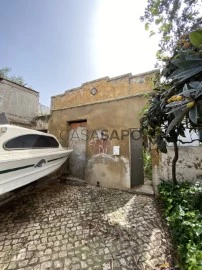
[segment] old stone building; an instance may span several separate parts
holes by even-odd
[[[34,120],[38,113],[39,96],[38,92],[24,86],[22,86],[9,80],[2,78],[0,78],[0,112],[5,112],[11,124],[21,125],[22,126],[31,128],[35,128],[35,120]]]
[[[4,78],[0,78],[0,113],[4,112],[10,123],[11,124],[17,125],[25,127],[39,130],[47,133],[48,127],[48,122],[50,114],[50,108],[39,103],[39,92],[24,86],[18,84]]]
[[[48,131],[48,123],[50,116],[50,108],[39,103],[38,110],[38,114],[35,118],[36,124],[36,129],[43,132],[47,133]]]
[[[113,78],[104,77],[97,80],[84,83],[80,87],[66,91],[63,94],[52,97],[51,106],[51,116],[49,122],[49,132],[55,135],[64,146],[68,146],[74,149],[69,159],[69,172],[71,176],[78,177],[84,179],[90,184],[123,189],[128,189],[143,182],[142,139],[138,130],[139,126],[139,113],[147,101],[145,94],[151,92],[152,86],[152,80],[157,70],[152,71],[136,75],[127,74]]]

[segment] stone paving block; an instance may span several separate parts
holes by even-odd
[[[61,261],[57,260],[55,261],[54,262],[54,268],[57,268],[62,269],[63,267],[63,263]]]
[[[37,258],[32,258],[29,263],[30,265],[34,264],[38,264],[36,263],[40,260]]]
[[[42,256],[39,261],[40,261],[40,263],[47,261],[51,259],[51,256],[49,255],[45,255],[47,256]]]
[[[53,262],[51,261],[45,261],[47,262],[43,262],[41,265],[41,270],[49,269],[53,268],[52,267]]]
[[[17,267],[17,263],[15,262],[10,262],[10,265],[9,263],[8,269],[16,269]]]
[[[28,260],[22,260],[24,261],[20,261],[19,260],[18,265],[20,268],[27,266],[28,262]]]
[[[36,184],[30,185],[29,189],[21,190],[8,202],[0,207],[0,270],[27,270],[60,269],[75,270],[80,269],[93,270],[97,269],[101,270],[110,268],[113,263],[113,270],[129,269],[134,270],[138,266],[138,270],[154,270],[157,264],[163,263],[172,259],[171,252],[171,244],[168,238],[168,234],[155,205],[154,198],[125,192],[117,190],[88,186],[70,186],[64,183],[63,184],[56,180],[47,180],[47,183],[41,186],[40,181]]]
[[[33,270],[41,270],[40,264],[35,266],[34,266]]]

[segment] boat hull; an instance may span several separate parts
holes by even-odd
[[[43,177],[52,173],[62,166],[67,159],[72,150],[64,150],[66,149],[58,151],[56,150],[50,151],[46,151],[46,155],[41,153],[42,152],[36,151],[33,154],[33,150],[30,156],[28,150],[27,154],[25,150],[23,157],[19,158],[14,152],[9,158],[7,157],[3,160],[0,161],[0,195],[13,190],[22,186],[26,185]]]

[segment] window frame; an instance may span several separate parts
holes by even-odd
[[[3,145],[4,150],[8,151],[23,150],[30,150],[34,149],[32,150],[41,149],[52,149],[50,148],[56,149],[60,147],[60,145],[56,138],[51,136],[38,134],[21,134],[23,135],[19,135],[11,138],[4,142]],[[23,148],[17,147],[10,148],[6,147],[6,145],[7,143],[20,137],[24,137],[22,136],[36,136],[46,138],[52,138],[57,144],[57,146],[51,146],[45,147],[47,146],[41,147],[21,147]]]

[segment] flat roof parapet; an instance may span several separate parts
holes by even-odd
[[[39,92],[35,90],[34,90],[31,88],[25,86],[12,81],[4,78],[2,77],[0,77],[0,81],[5,81],[11,84],[14,84],[19,87],[25,88],[25,90],[28,90],[36,93],[39,94]]]
[[[95,83],[99,81],[106,80],[104,81],[109,81],[118,80],[127,77],[130,79],[128,80],[142,76],[148,75],[154,73],[156,73],[160,71],[159,69],[154,69],[146,72],[145,72],[133,75],[131,74],[133,73],[128,73],[114,77],[107,77],[109,76],[101,77],[101,78],[86,82],[81,84],[81,86],[70,89],[69,90],[65,90],[64,93],[52,96],[51,98],[59,97],[63,96],[68,93],[71,92],[79,90],[81,90],[83,86],[90,84]]]

